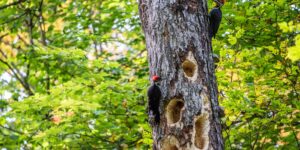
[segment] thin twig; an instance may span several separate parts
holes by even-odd
[[[41,41],[43,45],[43,46],[47,46],[46,39],[46,35],[44,22],[43,11],[43,2],[45,1],[41,0],[39,5],[38,12],[39,10],[39,14],[38,15],[34,15],[38,18],[38,22],[37,20],[40,30],[41,37]],[[50,87],[51,85],[50,86],[51,79],[49,74],[50,70],[48,69],[50,69],[50,65],[49,65],[48,61],[45,62],[46,70],[46,89],[48,94],[50,94]]]
[[[27,46],[29,46],[29,45],[23,37],[22,38],[19,34],[17,35],[20,40]]]

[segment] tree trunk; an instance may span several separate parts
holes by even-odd
[[[151,76],[158,75],[163,79],[158,83],[162,93],[162,97],[160,101],[160,124],[150,123],[153,129],[153,149],[175,150],[180,149],[209,149],[222,150],[224,147],[219,116],[216,79],[214,73],[214,66],[211,47],[211,41],[208,35],[208,13],[206,0],[139,0],[139,6],[140,16],[146,40],[146,44],[148,52],[148,58]]]

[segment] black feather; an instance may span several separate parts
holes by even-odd
[[[151,112],[154,116],[154,120],[156,124],[159,124],[160,120],[159,103],[160,105],[161,92],[159,87],[155,84],[154,84],[150,86],[148,90],[148,106],[149,110],[148,111],[151,115]]]
[[[222,12],[220,8],[218,7],[216,7],[212,9],[209,14],[210,25],[209,26],[209,34],[210,38],[215,37],[216,34],[219,28],[222,18]]]

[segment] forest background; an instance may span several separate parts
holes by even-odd
[[[135,0],[0,0],[0,148],[7,149],[150,149],[152,144],[151,135],[151,129],[148,124],[146,107],[147,103],[146,91],[149,84],[147,53],[138,13],[138,4]],[[298,0],[230,0],[222,7],[223,19],[217,36],[212,42],[214,52],[221,59],[216,68],[220,103],[225,109],[226,116],[222,118],[223,128],[223,133],[226,149],[284,149],[295,150],[300,148],[300,42],[300,4]],[[210,9],[214,6],[211,0],[208,3]]]

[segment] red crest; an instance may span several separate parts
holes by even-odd
[[[155,82],[159,80],[161,78],[158,76],[154,75],[153,77],[152,75],[152,80]]]

